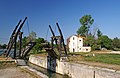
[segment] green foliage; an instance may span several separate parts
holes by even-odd
[[[46,42],[43,38],[38,38],[36,39],[35,40],[36,44],[33,48],[33,52],[36,54],[40,52],[43,48],[44,47],[40,44]]]
[[[28,42],[27,39],[26,35],[23,39],[22,37],[22,48],[24,48]]]
[[[85,60],[89,61],[100,62],[109,64],[113,64],[120,65],[120,55],[118,54],[97,54],[93,57],[94,56],[89,56],[85,57]]]
[[[0,44],[0,49],[5,49],[7,45],[5,44],[1,45],[3,44]]]
[[[92,23],[93,25],[94,19],[92,19],[91,15],[84,15],[80,20],[81,25],[84,26],[88,26],[88,29],[90,25],[91,27]]]
[[[28,38],[28,41],[35,41],[36,37],[37,37],[35,32],[33,31],[32,31],[27,38]]]
[[[101,45],[100,44],[98,40],[94,38],[95,37],[91,35],[87,37],[84,41],[84,46],[89,46],[93,49],[91,50],[99,50]]]
[[[33,41],[31,42],[36,42],[36,44],[33,48],[31,52],[31,53],[36,54],[40,52],[43,48],[44,47],[40,44],[46,42],[44,39],[45,38],[36,38],[36,33],[32,31],[29,35],[29,36],[26,37],[26,35],[23,39],[22,37],[22,48],[25,48],[27,43]],[[17,47],[19,50],[19,40],[17,43]]]
[[[94,20],[95,19],[92,19],[91,15],[84,15],[80,20],[80,22],[82,26],[78,29],[77,34],[83,36],[88,36],[89,32],[88,34],[90,26],[93,24]]]
[[[5,49],[7,45],[6,44],[2,44],[4,45],[1,45],[2,49]]]
[[[89,31],[90,26],[93,24],[94,20],[95,19],[92,19],[91,15],[84,15],[80,20],[80,22],[82,26],[78,29],[77,34],[83,36],[87,37],[86,38],[84,41],[84,46],[91,46],[92,48],[92,50],[98,50],[102,48],[111,49],[115,48],[113,49],[118,48],[116,49],[120,48],[119,44],[120,46],[120,40],[118,39],[113,39],[113,41],[107,36],[102,35],[102,33],[99,28],[97,31],[97,39],[94,34],[93,36],[92,33],[88,33],[92,31]]]
[[[84,41],[84,45],[87,46],[92,46],[94,43],[94,37],[92,36],[88,36]]]
[[[97,36],[98,38],[102,36],[102,33],[99,28],[97,31]]]
[[[112,49],[112,40],[107,36],[104,35],[98,38],[98,39],[100,42],[102,48]]]
[[[112,41],[108,36],[102,35],[104,36],[100,35],[98,36],[100,37],[96,38],[92,35],[90,35],[84,39],[84,46],[89,46],[93,49],[91,50],[100,50],[102,48],[111,49],[112,50],[114,45],[115,48],[120,48],[120,44],[119,46],[120,42],[119,39],[114,39],[114,41]],[[116,46],[115,47],[115,45],[116,45]]]
[[[78,29],[77,34],[82,36],[86,36],[87,28],[86,26],[82,26]]]
[[[120,39],[118,39],[117,37],[112,40],[112,45],[114,50],[120,50]]]

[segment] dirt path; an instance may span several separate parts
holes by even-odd
[[[0,78],[42,78],[40,77],[36,77],[27,72],[26,72],[21,69],[17,67],[8,67],[10,68],[0,69]]]

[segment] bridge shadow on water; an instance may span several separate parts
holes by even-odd
[[[54,58],[53,58],[49,56],[47,56],[47,69],[52,71],[55,72],[56,72],[56,67],[57,65],[56,60],[58,59]]]
[[[39,66],[33,65],[35,64],[28,63],[29,66],[34,69],[41,72],[42,73],[46,75],[50,78],[70,78],[63,75],[57,73],[46,69]]]

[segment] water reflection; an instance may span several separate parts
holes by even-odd
[[[43,68],[30,63],[28,63],[29,66],[34,69],[41,72],[42,73],[46,75],[50,78],[69,78],[69,77],[56,73],[49,70]]]

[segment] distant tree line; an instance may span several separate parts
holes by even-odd
[[[40,44],[45,42],[47,41],[43,39],[45,38],[41,38],[39,37],[37,38],[36,34],[33,30],[29,35],[22,38],[22,49],[25,48],[27,43],[30,42],[36,42],[36,44],[32,49],[31,53],[35,54],[40,53],[43,48],[44,47]],[[6,44],[1,45],[0,43],[0,49],[6,49],[7,44],[6,46]],[[20,46],[19,45],[20,41],[18,39],[17,44],[17,49],[18,51]],[[14,46],[13,45],[13,47],[14,47]]]
[[[103,34],[99,28],[95,29],[92,34],[91,30],[90,32],[90,28],[94,22],[94,20],[91,15],[84,15],[84,16],[80,18],[80,22],[81,26],[80,27],[77,31],[77,34],[85,37],[84,42],[84,46],[91,46],[92,50],[99,50],[103,49],[116,50],[120,50],[120,39],[117,37],[113,39],[109,38],[107,35],[103,35]]]
[[[92,31],[90,29],[92,25],[94,22],[94,20],[91,15],[84,15],[84,16],[80,18],[80,23],[81,25],[79,29],[78,27],[77,33],[78,35],[83,36],[85,37],[84,42],[84,46],[91,46],[92,50],[99,50],[103,49],[116,50],[120,50],[120,38],[117,37],[113,39],[109,38],[107,35],[103,35],[103,34],[99,28],[95,28],[92,34]],[[38,39],[35,32],[33,31],[28,35],[30,36],[25,36],[22,40],[22,48],[24,48],[28,42],[32,41],[36,42],[36,44],[33,48],[32,51],[33,53],[37,53],[41,52],[41,51],[43,48],[41,43],[43,43],[47,41],[43,38],[38,37]],[[0,43],[0,49],[5,49],[7,45],[5,44],[1,45]],[[17,47],[19,50],[19,41],[17,41]]]
[[[0,49],[5,49],[7,45],[5,44],[0,44]]]
[[[25,47],[28,42],[36,42],[36,44],[32,49],[31,53],[35,54],[40,53],[43,48],[44,47],[40,44],[45,42],[47,41],[43,39],[45,38],[43,38],[38,37],[37,39],[37,36],[35,32],[33,31],[28,35],[30,36],[25,36],[22,40],[22,48],[26,48]],[[17,48],[19,49],[19,41],[17,42],[18,46]]]

